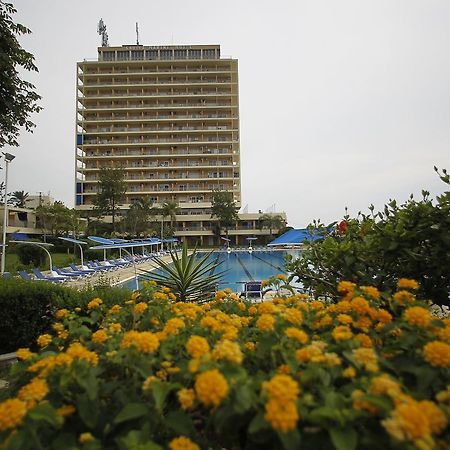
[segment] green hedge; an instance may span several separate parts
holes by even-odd
[[[99,297],[103,299],[105,304],[110,305],[121,303],[129,297],[130,292],[125,289],[119,288],[87,289],[80,291],[69,287],[43,282],[28,282],[17,279],[10,280],[0,280],[0,306],[2,311],[0,323],[0,354],[14,351],[21,347],[29,347],[34,348],[36,338],[41,334],[49,331],[51,324],[54,320],[53,315],[56,310],[62,308],[72,308],[76,306],[84,307],[92,298]]]

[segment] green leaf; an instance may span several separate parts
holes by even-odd
[[[299,431],[296,429],[287,433],[279,432],[277,433],[280,440],[285,450],[297,450],[302,447],[301,446],[301,439]]]
[[[263,412],[259,412],[252,420],[249,425],[248,428],[248,432],[249,434],[253,434],[257,433],[262,430],[269,428],[269,424],[265,421]]]
[[[42,421],[47,423],[51,425],[56,428],[62,424],[63,420],[56,412],[56,410],[48,403],[41,403],[34,407],[28,414],[29,417],[35,421]]]
[[[358,437],[356,431],[352,428],[330,428],[329,432],[331,440],[334,446],[338,450],[352,450],[356,449]]]
[[[98,420],[99,411],[96,402],[91,402],[85,392],[77,397],[76,406],[79,413],[80,417],[87,427],[91,429],[95,428]]]
[[[162,450],[162,447],[153,442],[148,440],[146,436],[139,430],[132,430],[124,437],[118,439],[119,445],[121,450]]]
[[[191,436],[195,434],[195,428],[191,418],[185,413],[181,411],[172,411],[165,417],[165,421],[167,425],[180,435]]]
[[[149,411],[146,405],[142,403],[130,403],[124,406],[124,407],[114,419],[114,423],[117,424],[138,418],[139,418],[147,414]]]
[[[84,388],[87,394],[89,400],[95,400],[97,396],[98,392],[98,380],[95,373],[97,369],[93,368],[89,368],[87,372],[79,373],[76,375],[76,379],[79,385]]]
[[[166,397],[173,387],[169,383],[165,383],[160,381],[156,381],[152,383],[151,388],[153,396],[157,410],[161,412],[163,408],[165,401]]]

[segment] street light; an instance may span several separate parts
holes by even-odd
[[[2,249],[1,262],[1,273],[3,276],[5,269],[6,245],[6,236],[8,216],[7,207],[7,200],[8,190],[7,186],[8,180],[8,169],[9,163],[16,157],[9,153],[2,152],[5,162],[5,179],[4,186],[5,184],[4,206],[3,229]]]

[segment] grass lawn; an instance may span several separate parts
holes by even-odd
[[[62,253],[51,253],[53,266],[64,267],[73,262],[80,264],[80,259],[72,254]],[[27,266],[22,264],[16,254],[6,254],[5,270],[9,272],[14,273],[18,270],[31,270],[31,266]],[[39,265],[39,269],[44,270],[49,270],[49,261],[47,256],[43,264]]]

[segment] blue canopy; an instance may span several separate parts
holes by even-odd
[[[98,250],[117,249],[123,249],[139,247],[151,245],[155,244],[154,243],[146,242],[129,242],[125,243],[109,244],[90,247],[90,250]]]
[[[71,238],[65,237],[59,237],[59,239],[69,242],[77,244],[86,245],[88,244],[84,241],[79,240]]]
[[[163,243],[174,243],[178,242],[178,239],[176,238],[167,238],[163,240]]]
[[[306,241],[314,241],[323,238],[323,235],[317,232],[307,229],[293,229],[288,231],[271,242],[267,246],[290,246],[297,245],[301,244]]]
[[[88,236],[88,239],[94,242],[107,245],[108,244],[113,244],[115,243],[114,240],[110,239],[108,239],[96,236]]]

